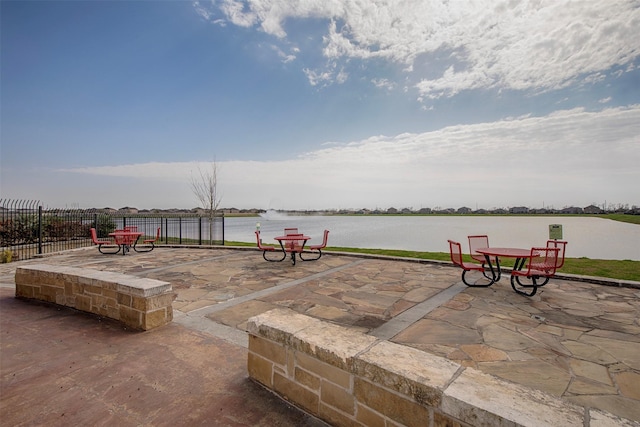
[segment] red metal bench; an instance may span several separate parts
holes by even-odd
[[[556,270],[560,268],[564,265],[566,247],[567,243],[566,241],[552,240],[548,240],[546,246],[549,248],[557,248],[559,249],[558,253],[556,266]]]
[[[531,248],[531,252],[529,261],[525,269],[521,270],[512,270],[511,275],[511,286],[517,293],[528,296],[532,296],[536,294],[538,288],[547,284],[549,280],[555,273],[557,268],[559,256],[558,256],[560,249],[556,247],[547,247],[543,248]],[[522,283],[521,277],[530,280],[532,283]],[[522,290],[524,289],[530,289],[530,291]],[[541,278],[543,281],[539,282]]]
[[[487,284],[472,284],[466,281],[466,273],[470,271],[480,271],[484,274],[484,269],[483,265],[463,261],[462,255],[461,244],[452,240],[448,240],[450,248],[450,254],[452,262],[463,269],[462,276],[462,280],[465,285],[472,287],[487,287],[494,283],[491,281]]]
[[[155,242],[159,240],[160,239],[161,227],[158,227],[156,233],[155,237],[150,239],[144,239],[143,241],[143,245],[145,246],[139,247],[136,245],[133,246],[133,249],[137,252],[148,252],[152,251],[155,247]]]
[[[303,258],[303,252],[300,253],[299,256],[303,261],[315,260],[319,259],[322,255],[322,249],[326,248],[328,238],[329,230],[324,230],[323,242],[321,244],[308,246],[309,253],[314,254],[316,254],[316,250],[317,252],[317,256],[312,258]]]
[[[255,231],[257,239],[257,245],[259,249],[263,251],[263,257],[266,261],[275,262],[279,262],[284,260],[287,254],[274,246],[267,245],[263,245],[260,235],[260,231]],[[266,256],[267,252],[282,252],[283,254],[282,258],[276,259],[270,259]]]
[[[115,241],[107,240],[99,240],[97,236],[97,232],[95,228],[91,228],[91,234],[92,242],[98,246],[99,253],[108,254],[117,254],[121,249],[120,245],[116,245]],[[103,251],[103,246],[107,246],[111,249],[118,249],[113,251]]]
[[[483,267],[486,267],[487,260],[485,255],[477,252],[476,249],[489,247],[489,240],[487,235],[471,235],[473,236],[468,236],[470,255],[472,259],[481,263]],[[483,273],[487,279],[493,279],[489,273],[486,268]],[[497,266],[498,262],[497,256],[495,259]]]
[[[485,248],[489,247],[489,241],[487,235],[474,235],[472,236],[468,236],[469,245],[471,258],[479,262],[484,265],[486,263],[486,259],[485,255],[480,253],[476,252],[476,249],[481,248]]]
[[[552,240],[548,240],[546,246],[548,248],[558,248],[558,254],[556,260],[555,266],[556,270],[561,268],[564,264],[565,256],[565,252],[567,243],[566,241]],[[550,277],[547,277],[542,283],[538,285],[538,287],[543,286],[549,281]],[[545,266],[536,266],[534,263],[533,268],[536,269],[540,269]]]

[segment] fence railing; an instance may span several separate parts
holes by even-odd
[[[148,238],[156,236],[157,228],[161,228],[160,239],[156,244],[224,245],[224,217],[221,213],[216,215],[211,222],[207,217],[194,214],[140,213],[127,213],[90,209],[86,210],[76,209],[44,209],[39,201],[11,200],[1,199],[0,204],[0,254],[2,262],[32,258],[38,255],[88,246],[92,245],[90,229],[95,227],[99,238],[108,238],[108,234],[114,230],[128,226],[136,226]]]

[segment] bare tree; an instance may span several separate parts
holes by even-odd
[[[208,170],[202,170],[199,165],[197,177],[192,174],[190,183],[192,191],[196,196],[204,209],[207,215],[209,222],[209,243],[213,244],[213,223],[221,201],[221,196],[218,191],[218,166],[215,160],[210,163]]]

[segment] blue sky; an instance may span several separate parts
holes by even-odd
[[[192,208],[199,204],[188,183],[196,171],[215,159],[219,170],[219,187],[224,207],[275,209],[471,207],[557,207],[598,203],[640,205],[640,37],[640,4],[636,1],[510,1],[344,0],[90,1],[1,1],[0,198],[39,200],[48,207],[87,207]]]

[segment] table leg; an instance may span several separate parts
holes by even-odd
[[[126,237],[123,242],[123,255],[130,251],[132,246],[134,246],[137,241],[137,237],[134,242],[134,240],[133,237]]]
[[[278,260],[273,260],[280,262],[285,260],[287,256],[287,254],[285,246],[282,240],[278,240],[279,243],[281,247],[283,254],[282,258]],[[263,252],[263,256],[266,260],[266,258]]]
[[[137,252],[136,247],[139,240],[140,236],[137,236],[133,242],[132,240],[132,245],[131,245],[133,249]]]
[[[305,261],[305,260],[302,256],[303,250],[304,252],[304,247],[306,244],[307,240],[303,240],[302,246],[298,249],[299,257],[300,260]],[[295,266],[295,261],[294,264]]]
[[[297,249],[295,240],[290,242],[290,247],[292,264],[295,265],[296,265],[296,255]]]
[[[491,257],[490,256],[485,254],[486,263],[487,263],[491,272],[491,277],[487,277],[486,275],[484,276],[491,280],[491,284],[492,284],[500,280],[501,276],[501,271],[499,262],[499,258],[497,256],[495,257],[496,265],[495,270],[491,261]]]
[[[524,264],[527,258],[516,258],[516,260],[514,264],[514,270],[521,270],[524,266]]]
[[[527,259],[528,258],[517,258],[514,264],[514,270],[522,270]],[[519,276],[515,276],[515,281],[519,286],[524,287],[531,287],[533,286],[535,288],[536,284],[535,278],[533,281],[533,285],[528,285],[524,284],[521,283],[520,280]],[[535,289],[534,291],[533,293],[535,294]]]

